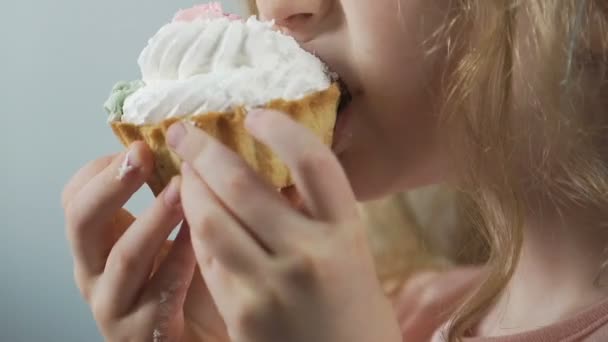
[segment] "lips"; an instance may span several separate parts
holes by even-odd
[[[341,94],[338,106],[332,149],[337,156],[346,150],[350,145],[353,136],[352,121],[352,104],[355,99],[354,93],[355,88],[351,88],[357,83],[352,77],[353,74],[346,64],[340,63],[330,58],[326,58],[317,55],[328,67],[330,78],[339,85]],[[357,90],[356,94],[361,94]]]
[[[338,115],[352,102],[353,98],[353,97],[346,83],[341,79],[339,79],[338,82],[340,88],[341,94],[340,100],[338,108]]]
[[[334,139],[332,148],[334,153],[338,155],[343,152],[349,147],[352,136],[352,129],[350,124],[352,120],[352,114],[351,105],[353,100],[353,96],[345,82],[339,78],[338,82],[340,86],[341,94],[340,100],[338,108],[336,124],[334,130]]]

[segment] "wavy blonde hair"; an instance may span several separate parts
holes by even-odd
[[[456,312],[450,324],[449,341],[455,341],[466,335],[494,302],[511,277],[521,251],[525,218],[529,211],[543,208],[567,218],[571,209],[604,225],[608,223],[608,69],[608,3],[603,0],[453,0],[454,12],[444,26],[429,41],[429,53],[448,52],[448,63],[454,67],[446,77],[446,100],[442,124],[450,132],[449,145],[459,148],[452,155],[459,156],[459,185],[468,214],[466,222],[471,222],[487,250],[487,277]],[[408,212],[410,207],[399,194],[392,201],[391,210],[397,209]],[[383,217],[373,211],[386,210],[386,206],[372,206],[368,216]],[[406,219],[396,218],[406,223],[416,221],[406,214]],[[251,9],[255,12],[255,1],[250,0]]]
[[[490,247],[487,278],[458,311],[451,325],[449,340],[454,341],[470,331],[504,288],[512,275],[522,246],[524,220],[530,210],[551,210],[555,214],[567,218],[575,210],[589,218],[605,220],[608,207],[608,112],[607,60],[608,52],[608,6],[604,0],[460,0],[457,14],[451,28],[459,30],[454,45],[462,47],[462,55],[458,57],[446,106],[446,124],[455,131],[453,137],[466,158],[460,170],[463,191],[468,195],[478,230]]]

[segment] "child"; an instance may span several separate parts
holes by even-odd
[[[150,152],[139,143],[131,146],[132,171],[121,181],[114,177],[125,155],[103,158],[84,167],[67,186],[64,194],[68,231],[74,254],[76,280],[104,336],[111,341],[434,341],[608,341],[607,260],[608,172],[607,97],[608,8],[602,0],[457,0],[257,0],[260,15],[275,22],[327,62],[347,82],[354,99],[341,118],[348,146],[336,156],[301,128],[276,112],[251,112],[247,120],[248,131],[271,148],[291,167],[304,211],[298,211],[265,185],[232,153],[200,131],[180,125],[171,128],[169,142],[185,162],[181,174],[157,200],[150,211],[136,220],[120,208],[150,173]],[[484,269],[455,269],[445,273],[422,274],[407,281],[391,303],[382,292],[354,200],[367,200],[442,181],[462,189],[472,219],[490,250]],[[152,267],[170,229],[185,217],[186,223],[169,253],[159,267]]]

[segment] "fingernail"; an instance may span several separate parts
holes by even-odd
[[[180,202],[180,181],[179,177],[174,177],[171,181],[166,190],[164,194],[164,199],[167,206],[171,207],[175,207],[179,206]]]
[[[135,168],[139,168],[143,166],[143,164],[141,152],[136,146],[131,146],[129,151],[128,154],[129,164]]]
[[[185,125],[181,122],[177,122],[170,127],[167,133],[167,141],[170,146],[174,149],[178,147],[185,136],[187,132],[186,129]]]
[[[137,149],[132,146],[126,154],[123,161],[120,166],[118,172],[117,179],[120,180],[124,179],[126,176],[141,166],[142,162],[141,161],[141,157],[138,153]]]

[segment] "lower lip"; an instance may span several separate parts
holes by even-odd
[[[334,153],[338,155],[346,151],[351,144],[353,133],[352,125],[353,111],[352,102],[337,115],[337,119],[334,131],[333,148]]]

